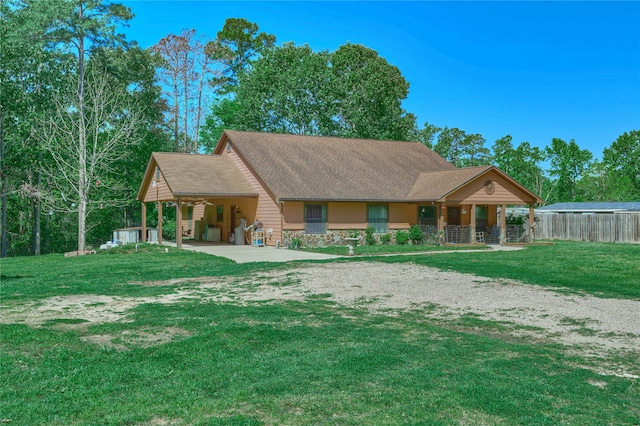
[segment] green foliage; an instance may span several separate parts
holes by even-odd
[[[580,149],[576,142],[572,140],[568,143],[561,139],[557,138],[553,138],[551,146],[546,149],[548,155],[550,160],[550,168],[549,173],[556,178],[555,189],[551,196],[549,202],[564,202],[585,201],[582,195],[578,191],[579,187],[578,182],[583,176],[588,167],[593,155],[587,150]]]
[[[242,76],[237,91],[237,99],[241,107],[236,117],[239,127],[248,130],[303,134],[335,134],[337,129],[334,120],[336,112],[331,90],[332,82],[329,66],[329,54],[325,52],[314,53],[309,46],[296,46],[292,43],[286,43],[281,47],[270,50],[254,64],[251,72]]]
[[[227,18],[222,30],[218,32],[215,40],[209,42],[205,47],[205,53],[212,59],[222,64],[223,68],[220,76],[212,79],[211,84],[222,93],[234,92],[238,85],[239,79],[249,68],[259,55],[264,53],[275,46],[276,36],[259,31],[258,25],[241,18]]]
[[[175,241],[176,237],[176,221],[174,220],[165,220],[164,222],[163,220],[162,231],[162,238],[168,240]]]
[[[506,216],[506,223],[509,225],[522,225],[526,223],[526,219],[524,216],[520,215],[515,215],[511,213]]]
[[[361,236],[361,232],[358,230],[350,230],[349,233],[349,238],[356,238],[359,240],[350,241],[349,243],[353,245],[355,247],[359,244]]]
[[[424,233],[422,229],[417,225],[412,225],[409,231],[409,237],[413,244],[421,244],[424,238]]]
[[[365,241],[367,245],[374,245],[378,242],[377,241],[374,235],[375,231],[375,227],[369,226],[365,229]]]
[[[549,179],[546,176],[541,164],[547,159],[547,152],[537,147],[532,147],[529,142],[523,142],[516,148],[513,147],[511,135],[507,135],[502,138],[496,140],[492,148],[493,152],[493,160],[495,165],[510,176],[545,200],[548,199],[551,186]]]
[[[286,42],[282,47],[271,49],[253,64],[251,71],[241,76],[236,98],[241,106],[237,116],[237,127],[247,130],[320,135],[337,135],[346,137],[403,140],[411,139],[415,131],[415,117],[401,109],[401,102],[408,94],[408,85],[397,68],[389,64],[374,51],[363,46],[347,44],[342,46],[335,52],[314,52],[308,45],[298,46]]]
[[[442,129],[432,128],[428,130],[427,135],[431,140],[436,132],[438,134],[437,141],[433,147],[433,150],[445,159],[458,167],[467,167],[490,164],[491,158],[489,149],[484,146],[486,140],[479,134],[468,134],[464,131],[457,128],[451,128],[445,127]]]
[[[404,230],[398,230],[395,235],[395,239],[397,244],[402,245],[407,244],[410,238],[410,234],[408,231]]]
[[[385,233],[380,236],[380,242],[385,245],[390,243],[391,239],[391,235],[389,233]]]
[[[237,115],[240,110],[240,106],[237,100],[227,98],[223,98],[215,100],[211,105],[211,110],[205,120],[205,124],[202,126],[200,134],[200,145],[208,152],[212,152],[215,148],[224,130],[235,130],[240,129],[237,118]]]
[[[301,248],[302,246],[302,240],[299,238],[293,237],[295,238],[292,238],[289,244],[288,248],[296,250]]]
[[[640,156],[640,130],[632,130],[621,135],[612,143],[610,147],[605,149],[603,155],[603,165],[608,178],[606,184],[603,188],[603,192],[616,193],[615,199],[611,199],[606,201],[635,201],[640,200]]]

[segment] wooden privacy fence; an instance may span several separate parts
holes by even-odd
[[[544,214],[536,216],[535,239],[553,239],[579,241],[610,242],[631,242],[640,243],[640,213],[592,214],[552,213],[554,214]]]

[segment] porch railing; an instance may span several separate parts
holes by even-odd
[[[446,225],[446,242],[453,244],[465,244],[471,241],[471,225]]]
[[[471,239],[471,225],[447,225],[446,232],[446,242],[452,244],[464,244],[475,241]],[[507,225],[506,234],[506,242],[513,243],[523,242],[527,237],[527,231],[525,227],[521,225]],[[494,226],[490,228],[476,229],[476,232],[484,232],[484,242],[488,244],[500,244],[500,226]]]

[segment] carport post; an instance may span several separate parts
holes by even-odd
[[[147,241],[146,232],[146,205],[144,201],[142,201],[141,206],[141,213],[142,219],[141,217],[142,237],[142,241],[143,243]]]
[[[476,241],[476,204],[472,204],[470,208],[470,231],[471,229],[470,236],[470,243],[475,243]]]
[[[158,200],[157,202],[158,208],[158,236],[158,244],[162,246],[162,202]]]
[[[182,248],[182,207],[181,197],[177,197],[176,210],[176,243],[178,248]]]
[[[506,241],[506,205],[502,203],[501,207],[501,211],[500,238],[500,244],[504,244]]]

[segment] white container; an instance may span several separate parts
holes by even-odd
[[[234,231],[235,237],[235,245],[244,245],[244,232],[242,227],[241,226],[237,226]]]

